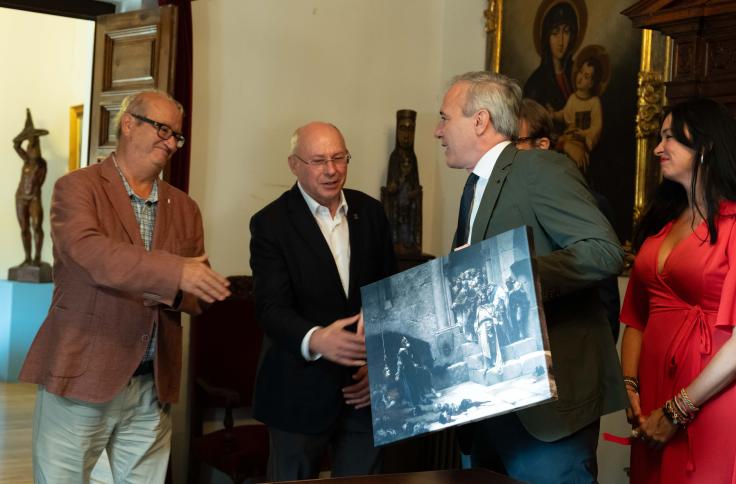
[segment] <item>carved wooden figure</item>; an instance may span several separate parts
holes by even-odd
[[[422,188],[419,183],[418,174],[417,158],[414,152],[414,140],[416,116],[416,112],[412,110],[398,110],[397,114],[396,145],[390,156],[388,173],[386,186],[381,188],[381,198],[391,226],[395,250],[397,254],[421,254],[422,246]]]
[[[27,115],[24,129],[13,140],[14,148],[23,161],[23,165],[20,180],[16,193],[16,212],[21,231],[21,236],[25,256],[20,265],[9,269],[8,280],[31,282],[51,282],[51,268],[49,264],[41,261],[41,254],[44,238],[44,233],[42,228],[43,216],[43,210],[41,196],[41,188],[45,180],[47,171],[47,164],[41,154],[40,137],[48,134],[47,130],[34,128],[31,112],[27,108]],[[25,148],[21,145],[27,140]]]

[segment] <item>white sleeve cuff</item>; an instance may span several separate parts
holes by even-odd
[[[308,361],[315,361],[321,358],[322,354],[318,353],[316,354],[312,354],[309,349],[309,345],[310,339],[313,333],[318,329],[320,329],[320,326],[315,326],[308,331],[304,337],[301,344],[301,353],[304,359]]]

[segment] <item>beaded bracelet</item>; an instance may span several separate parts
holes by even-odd
[[[676,402],[676,397],[664,403],[662,409],[663,413],[671,423],[684,428],[694,419],[695,414],[683,414]]]
[[[669,400],[663,405],[662,409],[663,413],[668,420],[675,425],[679,426],[683,426],[685,425],[676,409],[674,407],[673,400]]]
[[[637,377],[629,376],[623,376],[623,381],[625,385],[631,387],[634,391],[634,392],[638,394],[639,392],[639,382]]]

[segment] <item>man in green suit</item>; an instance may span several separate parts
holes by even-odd
[[[465,190],[453,246],[460,247],[523,225],[531,227],[536,251],[535,264],[540,280],[558,395],[555,401],[476,423],[465,435],[472,447],[471,460],[474,466],[486,465],[520,480],[532,482],[595,482],[597,478],[596,453],[600,416],[624,408],[627,404],[618,360],[604,311],[596,292],[596,282],[619,273],[623,264],[623,253],[611,226],[599,210],[578,169],[568,158],[555,152],[539,150],[518,151],[511,141],[517,131],[522,92],[518,84],[504,76],[487,72],[471,72],[456,77],[445,95],[435,136],[442,142],[449,167],[467,170],[470,174]]]

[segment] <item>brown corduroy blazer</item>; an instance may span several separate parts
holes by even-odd
[[[49,312],[30,349],[19,377],[23,381],[41,384],[48,391],[62,396],[95,403],[109,401],[125,386],[143,357],[153,325],[157,324],[157,342],[154,372],[159,401],[173,404],[178,398],[181,366],[182,334],[179,311],[197,314],[201,309],[194,295],[185,293],[178,308],[170,308],[176,296],[184,258],[204,254],[202,219],[196,203],[184,193],[165,182],[159,181],[159,198],[151,252],[145,249],[130,200],[111,157],[103,162],[65,175],[56,182],[51,203],[51,229],[54,263],[54,292]]]

